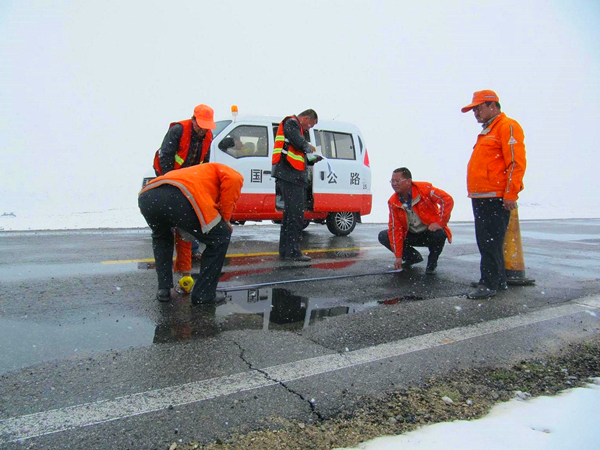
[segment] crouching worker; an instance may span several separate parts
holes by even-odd
[[[435,273],[438,260],[447,239],[451,243],[451,232],[447,225],[453,208],[454,202],[450,195],[426,182],[413,182],[411,172],[406,167],[395,169],[392,175],[391,184],[395,193],[388,199],[389,215],[389,228],[379,233],[379,242],[393,252],[396,257],[394,265],[396,269],[408,268],[417,263],[423,261],[423,257],[414,247],[428,247],[429,251],[426,273],[430,275]]]
[[[158,287],[157,300],[164,302],[170,301],[173,284],[173,227],[183,230],[207,246],[201,257],[201,271],[193,287],[191,300],[193,304],[216,302],[216,289],[232,233],[230,221],[235,204],[239,198],[243,182],[243,176],[225,164],[207,163],[172,171],[149,182],[139,194],[138,202],[141,212],[152,231],[153,248],[158,279]]]

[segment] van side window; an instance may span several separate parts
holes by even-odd
[[[321,130],[315,130],[315,146],[327,159],[336,159],[355,160],[356,158],[352,134],[333,132]]]
[[[269,152],[268,149],[268,128],[264,126],[256,126],[242,125],[233,129],[227,136],[233,139],[234,146],[226,149],[226,153],[227,153],[235,158],[252,157],[267,157]]]

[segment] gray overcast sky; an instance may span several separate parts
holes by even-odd
[[[4,163],[0,169],[0,212],[68,210],[81,211],[135,207],[142,176],[150,170],[152,159],[171,121],[189,118],[196,103],[210,104],[219,118],[228,118],[230,105],[237,104],[241,113],[281,116],[314,107],[321,118],[352,122],[360,127],[367,142],[373,173],[374,211],[367,221],[386,221],[390,172],[394,167],[409,166],[416,180],[426,180],[454,195],[456,205],[453,220],[472,220],[465,184],[466,165],[479,127],[471,113],[461,114],[460,108],[470,102],[473,90],[494,89],[500,97],[504,113],[522,123],[526,137],[528,165],[521,201],[520,218],[600,217],[598,140],[594,138],[600,115],[600,1],[353,1],[147,1],[0,1],[0,84],[3,112],[0,146]]]

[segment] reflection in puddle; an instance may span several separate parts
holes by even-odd
[[[412,301],[423,300],[426,298],[422,296],[411,295],[407,295],[402,297],[397,297],[383,300],[377,301],[378,304],[383,305],[393,305],[399,303],[403,301]]]
[[[265,330],[272,329],[300,330],[326,318],[353,313],[376,305],[376,302],[361,304],[340,304],[340,299],[309,298],[292,294],[289,290],[281,288],[262,288],[231,292],[227,293],[227,302],[216,308],[215,317],[217,321],[228,321],[237,316],[255,315],[262,318],[261,328]]]
[[[228,292],[226,301],[218,305],[189,307],[189,300],[165,306],[163,320],[157,325],[154,342],[169,342],[210,337],[224,331],[249,329],[260,330],[276,330],[297,331],[331,317],[358,312],[377,305],[376,301],[360,304],[345,304],[339,299],[310,298],[293,294],[289,290],[280,288],[262,288]]]

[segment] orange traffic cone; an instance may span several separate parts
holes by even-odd
[[[504,251],[505,269],[508,285],[533,285],[536,280],[527,278],[525,271],[525,265],[523,255],[519,222],[518,209],[511,210],[511,212],[508,226],[504,242]]]

